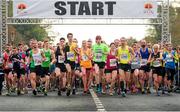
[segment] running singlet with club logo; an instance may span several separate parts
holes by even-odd
[[[32,56],[32,60],[30,66],[31,68],[35,68],[35,66],[38,66],[42,64],[42,60],[41,51],[39,48],[38,53],[34,54],[32,50],[31,49],[30,56],[31,58]]]
[[[135,52],[135,57],[132,61],[131,65],[131,69],[136,69],[140,68],[140,56],[139,52]]]
[[[123,48],[122,50],[122,47],[119,47],[118,50],[118,56],[120,60],[118,61],[122,64],[128,64],[128,63],[130,60],[131,56],[130,55],[129,48],[127,45],[124,50]]]
[[[110,70],[111,69],[116,69],[117,67],[117,60],[115,55],[109,54],[107,56],[106,65],[106,69]]]
[[[26,53],[21,51],[20,53],[19,51],[19,55],[21,56],[21,60],[22,58],[25,62]],[[20,63],[20,67],[21,69],[25,69],[26,68],[26,64],[24,63]]]
[[[51,62],[51,50],[49,49],[47,50],[43,49],[43,51],[45,55],[46,60],[43,62],[42,63],[42,67],[49,67]]]
[[[156,54],[153,53],[152,56],[154,59],[153,63],[152,61],[152,66],[154,67],[158,67],[162,66],[162,61],[158,60],[158,58],[161,58],[161,53],[159,52]]]
[[[91,68],[92,67],[92,63],[90,58],[89,60],[89,56],[92,54],[90,49],[88,49],[85,51],[84,52],[81,48],[80,50],[80,65],[83,67],[87,68]]]
[[[66,54],[66,60],[75,62],[76,58],[76,54],[77,55],[75,51],[76,48],[78,47],[76,43],[72,43],[69,47],[69,49],[67,49]]]
[[[141,61],[141,66],[146,66],[148,61],[149,55],[150,55],[149,50],[147,47],[144,53],[141,47],[140,51],[141,57],[142,58]]]
[[[177,57],[177,55],[174,51],[170,52],[172,53],[166,52],[163,54],[163,58],[165,62],[165,68],[175,69],[175,61],[173,57],[173,56],[176,57]]]
[[[3,59],[5,60],[5,66],[4,64],[5,68],[6,69],[12,69],[13,67],[13,65],[9,58],[10,58],[10,56],[6,51],[3,55]]]
[[[96,44],[94,45],[93,46],[93,51],[94,55],[93,60],[95,62],[105,62],[106,60],[106,55],[103,53],[108,52],[108,47],[104,44],[98,44],[100,45]]]

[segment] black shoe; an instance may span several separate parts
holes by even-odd
[[[62,91],[58,90],[58,96],[61,96],[61,92]]]
[[[172,89],[168,89],[168,93],[171,93],[172,91]]]
[[[75,95],[76,94],[76,90],[74,89],[73,88],[72,95]]]
[[[66,90],[66,88],[62,88],[61,91],[65,92]]]
[[[69,89],[67,89],[67,91],[66,95],[69,96],[70,96],[71,90]]]
[[[87,94],[90,94],[90,91],[88,89]]]
[[[147,90],[147,94],[151,94],[151,92],[149,88]]]
[[[17,90],[17,95],[20,95],[21,94],[20,90]]]
[[[33,90],[33,95],[37,96],[35,95],[37,95],[37,91],[35,90]]]
[[[146,94],[145,93],[144,89],[141,90],[142,94]]]
[[[0,95],[2,95],[2,92],[0,90]]]

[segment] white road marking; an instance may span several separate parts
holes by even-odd
[[[90,89],[90,92],[95,103],[96,104],[97,112],[106,112],[106,111],[102,103],[98,97],[97,96],[93,89]]]

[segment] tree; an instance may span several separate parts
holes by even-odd
[[[20,33],[20,37],[18,38],[22,38],[20,39],[26,43],[28,43],[30,39],[32,39],[33,38],[38,40],[39,41],[44,40],[42,39],[47,38],[48,35],[44,28],[40,27],[40,25],[14,25],[15,28],[18,33]]]
[[[180,30],[179,32],[180,26],[180,7],[170,7],[170,11],[169,9],[170,15],[170,23],[169,21],[170,25],[169,27],[170,31],[172,40],[172,44],[175,46],[179,45],[180,43]],[[147,34],[145,38],[146,40],[151,42],[152,43],[156,43],[161,41],[161,25],[151,25],[147,31]]]
[[[19,34],[17,35],[16,36],[14,42],[16,44],[20,43],[19,42],[19,41],[23,41],[24,43],[28,43],[30,39],[34,38],[35,39],[39,40],[40,41],[44,39],[45,37],[46,39],[48,35],[45,29],[41,27],[39,26],[41,25],[10,25],[16,29],[16,34]],[[12,17],[13,15],[13,2],[14,1],[10,0],[8,2],[9,6],[8,4],[8,17]]]

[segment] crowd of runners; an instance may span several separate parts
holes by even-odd
[[[6,91],[7,95],[11,95],[14,91],[17,95],[28,94],[30,87],[34,96],[41,93],[47,96],[49,91],[56,90],[58,95],[61,96],[64,91],[68,97],[70,94],[75,95],[79,87],[83,87],[83,94],[90,94],[90,89],[94,89],[99,94],[105,94],[112,95],[117,94],[126,97],[126,93],[138,94],[151,94],[155,89],[155,94],[159,96],[162,94],[170,94],[173,90],[173,88],[179,86],[178,73],[179,75],[180,45],[175,50],[172,45],[169,43],[162,45],[157,44],[151,45],[149,42],[148,45],[144,39],[139,42],[135,42],[130,46],[127,45],[127,41],[125,37],[121,37],[120,39],[116,39],[108,46],[99,35],[95,37],[95,43],[92,43],[91,39],[82,41],[82,45],[78,47],[78,40],[74,38],[72,33],[68,33],[66,38],[60,38],[56,46],[51,46],[46,38],[43,42],[31,39],[28,46],[21,43],[19,43],[17,47],[7,44],[5,50],[0,59],[0,94]]]

